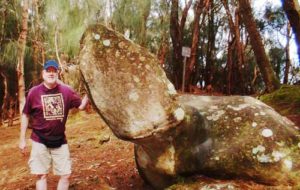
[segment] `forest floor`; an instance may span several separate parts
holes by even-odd
[[[73,165],[73,171],[71,179],[70,190],[84,190],[95,189],[104,190],[108,189],[125,190],[152,190],[152,188],[145,184],[139,175],[135,165],[133,144],[116,138],[96,113],[77,112],[70,115],[68,121],[66,134],[68,138]],[[19,121],[16,121],[12,127],[0,127],[0,134],[1,138],[0,149],[0,190],[28,190],[35,189],[35,177],[29,174],[27,163],[29,157],[29,153],[23,157],[18,148],[19,130]],[[56,185],[59,178],[50,172],[48,179],[48,189],[52,190],[56,189]],[[300,115],[290,115],[289,118],[300,127]],[[27,134],[28,140],[31,130],[27,130]],[[30,139],[28,143],[30,147]]]
[[[96,113],[78,112],[69,116],[66,133],[71,152],[73,172],[71,178],[70,190],[99,190],[113,189],[128,190],[152,190],[144,182],[139,175],[135,165],[133,144],[116,138],[108,127],[103,122]],[[0,190],[31,190],[35,189],[35,177],[29,174],[29,170],[27,164],[29,157],[29,151],[24,157],[18,149],[19,129],[19,123],[18,121],[11,127],[1,127],[0,130],[1,141],[0,146]],[[48,179],[48,189],[55,190],[59,178],[50,172]],[[27,130],[27,136],[29,140],[31,130]],[[28,143],[30,147],[30,139]]]

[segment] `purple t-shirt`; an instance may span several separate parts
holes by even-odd
[[[65,125],[67,118],[69,110],[74,107],[78,108],[81,103],[81,99],[79,95],[72,89],[68,86],[63,84],[58,84],[55,88],[51,89],[46,88],[43,83],[30,89],[26,101],[23,111],[27,115],[31,116],[31,121],[30,121],[33,131],[31,135],[31,139],[37,142],[41,142],[40,138],[36,135],[34,131],[36,130],[46,136],[57,136],[64,135],[65,129]],[[67,143],[66,138],[64,139],[65,143]]]

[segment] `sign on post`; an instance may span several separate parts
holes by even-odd
[[[190,57],[191,53],[191,48],[187,47],[182,47],[182,56],[186,57]]]
[[[187,47],[182,47],[182,55],[184,58],[183,72],[182,85],[182,92],[184,92],[185,84],[185,76],[186,62],[186,58],[189,57],[190,57],[191,53],[191,48]]]

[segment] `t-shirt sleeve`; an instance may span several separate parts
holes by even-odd
[[[70,97],[70,108],[78,108],[81,104],[82,100],[81,102],[81,97],[72,89],[71,88]]]
[[[31,101],[32,91],[30,90],[26,98],[25,103],[23,110],[23,113],[29,115],[31,111]]]

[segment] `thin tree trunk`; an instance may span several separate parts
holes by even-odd
[[[238,74],[239,82],[235,84],[239,86],[239,93],[243,94],[245,93],[244,78],[242,70],[244,70],[242,68],[244,64],[244,58],[243,60],[244,54],[243,49],[243,45],[241,41],[241,37],[239,27],[239,11],[238,7],[237,10],[235,12],[235,22],[234,22],[231,14],[229,9],[227,0],[222,0],[222,3],[226,11],[227,17],[228,17],[229,27],[231,32],[234,36],[233,38],[235,41],[235,50],[237,53],[237,62]],[[231,62],[232,65],[234,59],[231,60],[232,64]],[[233,56],[232,53],[231,51],[231,56]]]
[[[296,39],[297,49],[299,60],[300,58],[300,8],[298,0],[281,0],[283,7],[284,10],[287,16],[290,23]]]
[[[181,19],[180,24],[180,28],[179,32],[181,33],[181,37],[183,35],[182,31],[183,32],[187,17],[188,13],[189,10],[192,4],[193,0],[189,0],[187,4],[185,6],[183,10]]]
[[[38,79],[39,73],[39,65],[41,65],[43,64],[45,60],[44,59],[45,55],[43,54],[45,53],[43,43],[41,43],[41,38],[42,40],[41,33],[41,28],[39,14],[39,7],[38,0],[32,0],[32,4],[34,11],[35,9],[34,21],[32,25],[34,27],[33,34],[34,32],[33,39],[33,53],[32,57],[33,57],[34,68],[33,77],[32,75],[33,81],[32,80],[33,86],[37,85],[39,81]]]
[[[8,115],[7,122],[8,120],[7,125],[7,127],[9,127],[13,126],[13,122],[16,110],[14,109],[16,104],[16,103],[13,98],[14,97],[10,97],[9,100],[9,104]]]
[[[157,56],[159,60],[160,65],[161,65],[162,67],[165,62],[166,58],[168,54],[169,46],[168,42],[163,38],[158,51]]]
[[[6,107],[8,104],[8,91],[7,78],[4,74],[3,72],[0,72],[1,77],[2,75],[3,81],[3,89],[4,93],[2,105],[0,109],[1,113],[0,111],[1,115],[0,113],[0,124],[2,124],[2,121],[5,120],[6,116],[6,111],[7,113],[6,109],[7,111]],[[4,127],[4,124],[3,125]]]
[[[109,20],[108,15],[111,15],[111,2],[112,4],[111,0],[107,0],[109,1],[103,1],[105,2],[104,7],[105,5],[104,10],[105,10],[104,13],[103,18],[104,16],[104,22],[105,26],[109,26]]]
[[[267,92],[271,92],[279,88],[280,86],[279,80],[277,78],[265,52],[264,45],[263,45],[261,37],[258,30],[257,29],[255,21],[252,13],[252,9],[250,5],[249,0],[239,0],[239,5],[242,18],[243,22],[250,37],[250,42],[254,52],[256,60],[257,65],[258,65],[264,81],[266,89]]]
[[[160,42],[160,46],[157,52],[157,56],[159,60],[160,65],[163,66],[169,53],[170,48],[169,37],[170,39],[169,32],[163,26],[160,31],[160,35],[161,37]],[[170,21],[166,21],[166,15],[163,11],[159,13],[160,23],[161,25],[165,25],[168,24],[165,22],[169,22]]]
[[[191,75],[194,69],[196,62],[196,61],[198,58],[197,53],[199,41],[200,23],[200,17],[202,13],[203,13],[205,8],[208,9],[209,4],[210,0],[200,0],[196,1],[195,9],[193,30],[192,39],[191,52],[191,56],[187,65],[186,72],[186,76],[185,80],[186,82],[186,86],[189,86],[190,82]],[[206,14],[203,14],[202,21],[204,21],[205,15]]]
[[[64,69],[64,68],[61,62],[59,53],[58,42],[58,34],[59,36],[58,26],[56,26],[55,29],[55,34],[54,38],[55,46],[55,51],[57,59],[58,62],[61,70],[60,74],[63,75]]]
[[[232,51],[233,53],[233,48],[235,45],[235,41],[236,43],[235,39],[232,40],[228,39],[228,48],[227,53],[228,51],[227,58],[227,66],[226,64],[227,69],[227,73],[226,80],[227,78],[226,85],[226,91],[227,95],[230,95],[232,92],[232,68],[233,62],[232,58],[233,54]]]
[[[239,8],[237,8],[237,10],[235,12],[235,26],[236,44],[236,49],[238,57],[238,63],[239,81],[239,86],[241,91],[240,91],[243,96],[245,93],[245,82],[244,78],[243,69],[245,67],[244,54],[243,48],[243,44],[241,41],[241,36],[239,26],[240,26],[240,22],[239,17],[240,19],[239,12]]]
[[[256,80],[258,76],[258,72],[259,72],[257,67],[255,64],[253,74],[253,78],[251,82],[251,88],[253,88]]]
[[[147,30],[147,21],[150,14],[151,6],[151,0],[147,0],[147,4],[144,8],[143,13],[142,25],[140,37],[140,42],[141,46],[144,46],[144,48],[146,44]]]
[[[205,88],[207,89],[211,89],[212,87],[213,76],[214,68],[214,60],[215,42],[215,38],[214,19],[214,9],[213,11],[214,4],[214,0],[211,0],[211,4],[209,13],[208,26],[208,35],[207,52],[206,56],[205,81]]]
[[[171,12],[170,23],[170,33],[172,41],[173,47],[173,56],[172,63],[174,64],[173,66],[175,87],[177,90],[180,86],[181,82],[180,78],[181,74],[180,70],[182,70],[181,68],[182,58],[181,53],[182,43],[182,39],[180,39],[178,11],[179,7],[178,2],[178,0],[172,0]]]
[[[174,80],[176,89],[177,89],[181,86],[182,80],[182,63],[183,59],[181,54],[182,48],[183,35],[183,31],[187,16],[188,11],[192,3],[192,0],[189,0],[182,13],[180,24],[179,23],[179,18],[178,14],[179,4],[178,0],[172,0],[171,12],[170,23],[170,33],[173,46],[173,61],[172,61],[174,65]]]
[[[28,0],[23,0],[22,16],[21,33],[20,33],[18,41],[18,48],[17,67],[18,85],[18,94],[19,108],[19,112],[21,116],[22,112],[22,111],[25,104],[25,90],[24,71],[24,58],[26,43],[27,34],[28,26]]]
[[[289,52],[290,54],[290,48],[289,50],[290,42],[290,32],[291,28],[289,22],[287,25],[287,39],[286,37],[287,42],[285,50],[286,52],[286,62],[284,74],[284,79],[283,83],[286,84],[288,83],[288,77],[291,64],[290,57]]]

